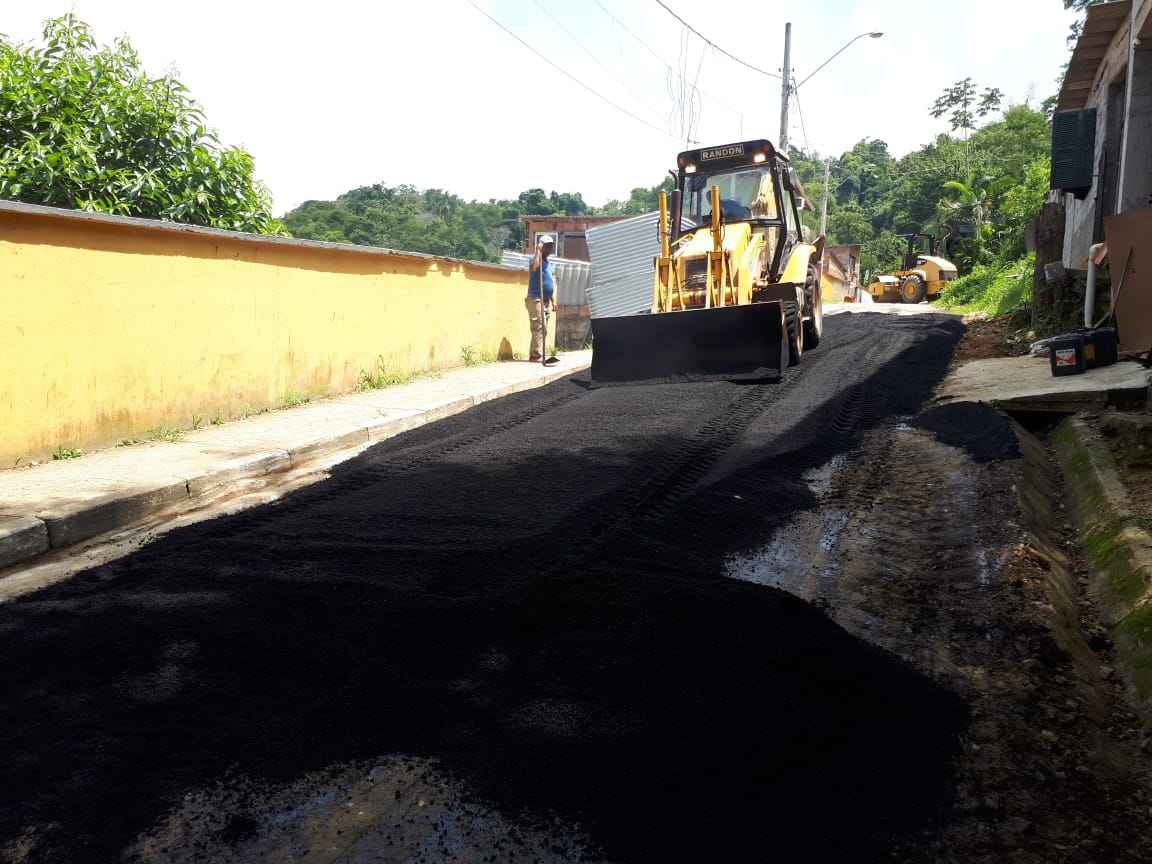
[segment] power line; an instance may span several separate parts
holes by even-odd
[[[702,102],[697,84],[704,58],[705,48],[700,52],[695,79],[689,84],[687,75],[690,52],[688,31],[683,30],[680,41],[679,52],[679,63],[683,72],[677,73],[681,82],[678,94],[671,74],[667,78],[668,95],[674,104],[670,114],[670,121],[674,126],[678,123],[680,134],[685,140],[685,147],[698,143],[692,138],[702,112]]]
[[[660,112],[648,105],[643,98],[636,94],[626,82],[622,80],[605,64],[548,9],[540,0],[534,0],[535,5],[572,41],[629,94],[639,104],[654,114],[658,116]]]
[[[469,4],[486,18],[537,56],[566,77],[613,108],[642,124],[670,138],[675,139],[667,130],[658,127],[613,101],[567,71],[538,50],[487,12],[473,0],[468,0]]]
[[[690,92],[693,99],[693,109],[692,122],[689,127],[689,133],[687,137],[690,141],[699,123],[700,117],[703,112],[703,102],[699,97],[698,81],[701,73],[705,56],[705,52],[701,51],[698,62],[696,74],[692,83]]]
[[[698,31],[660,0],[655,1],[660,6],[685,27],[713,48],[736,62],[750,69],[768,77],[783,80],[781,75],[764,70],[740,58],[717,45]]]
[[[806,154],[811,155],[811,150],[808,139],[805,123],[798,92],[798,88],[794,86],[791,91],[792,96],[795,100],[800,121],[803,138],[804,138]]]
[[[593,0],[598,7],[635,41],[639,44],[673,75],[679,77],[687,83],[682,74],[672,67],[670,63],[622,21],[599,0]],[[726,103],[707,91],[699,90],[701,94],[716,104],[721,106],[738,115],[742,116],[743,110]]]

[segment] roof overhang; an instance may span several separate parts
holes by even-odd
[[[1087,7],[1084,26],[1076,45],[1062,84],[1056,107],[1057,111],[1079,110],[1085,107],[1093,90],[1102,63],[1119,31],[1125,28],[1131,14],[1132,0],[1115,0]]]

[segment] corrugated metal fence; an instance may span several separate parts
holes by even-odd
[[[589,292],[589,302],[592,318],[620,316],[651,313],[655,257],[659,254],[658,213],[654,212],[630,219],[589,228],[586,235],[592,261],[592,282]],[[683,229],[691,229],[692,223],[683,221]]]
[[[651,311],[654,270],[654,258],[660,253],[657,229],[658,213],[654,212],[624,220],[588,228],[586,236],[592,261],[588,262],[557,258],[552,259],[558,285],[558,303],[560,307],[589,307],[591,318],[643,314]],[[531,255],[505,249],[502,253],[501,264],[527,270]],[[693,227],[691,221],[681,223],[686,231]]]

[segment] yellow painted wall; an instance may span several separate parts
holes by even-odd
[[[32,213],[0,209],[0,468],[10,467],[18,458],[40,458],[61,446],[87,449],[112,444],[155,427],[185,428],[196,419],[229,418],[282,404],[291,393],[312,396],[356,390],[363,370],[372,370],[381,356],[389,370],[401,373],[460,365],[465,347],[490,356],[528,353],[528,330],[523,273],[482,264],[240,238],[219,233],[179,232],[125,220],[89,220],[49,211]]]

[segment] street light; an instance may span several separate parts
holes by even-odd
[[[793,90],[797,90],[844,51],[861,38],[868,37],[875,39],[880,38],[885,34],[882,32],[866,32],[855,37],[846,44],[820,65],[802,81],[795,85]]]
[[[785,44],[781,108],[781,128],[779,146],[782,151],[787,152],[788,146],[788,116],[790,97],[792,93],[809,80],[859,39],[869,37],[875,39],[880,38],[885,34],[879,31],[867,32],[860,34],[852,39],[821,64],[802,81],[795,85],[791,85],[791,23],[786,23]]]
[[[787,153],[788,145],[788,111],[791,93],[795,92],[815,75],[858,40],[867,37],[875,39],[881,38],[885,33],[878,31],[861,33],[848,42],[821,64],[803,80],[797,84],[791,85],[790,51],[791,33],[791,24],[786,24],[784,66],[784,78],[782,86],[782,99],[780,149]],[[825,235],[827,227],[827,211],[829,195],[830,161],[825,159],[824,189],[822,199],[820,223],[820,234]]]

